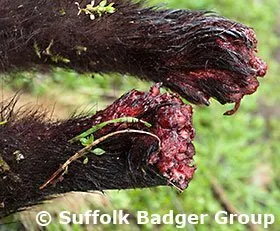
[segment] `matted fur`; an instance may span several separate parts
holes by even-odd
[[[69,68],[79,72],[111,72],[130,73],[143,79],[160,82],[193,103],[209,105],[210,96],[222,103],[236,103],[236,109],[244,95],[255,93],[259,83],[256,77],[265,75],[267,67],[263,61],[255,56],[257,49],[257,42],[254,31],[248,27],[217,15],[211,12],[183,10],[166,10],[144,7],[142,3],[133,3],[123,0],[107,1],[114,4],[117,12],[105,14],[92,20],[85,14],[78,15],[78,7],[73,0],[22,0],[18,1],[0,0],[0,72],[7,72],[49,67],[51,65]],[[167,141],[175,142],[175,148],[167,142],[164,150],[171,151],[171,155],[157,155],[153,153],[157,148],[157,143],[150,139],[127,134],[112,138],[102,143],[100,147],[106,147],[106,154],[100,157],[91,154],[88,165],[84,165],[81,160],[71,164],[69,173],[65,175],[65,179],[54,186],[39,191],[38,187],[68,158],[82,146],[78,144],[69,144],[68,140],[74,136],[89,128],[101,118],[106,118],[106,110],[92,117],[80,117],[58,122],[48,121],[43,114],[36,111],[14,112],[13,107],[15,100],[2,104],[1,121],[9,120],[0,126],[0,156],[8,166],[9,170],[1,169],[0,184],[0,204],[5,207],[0,209],[0,217],[18,210],[24,206],[34,204],[55,193],[62,193],[70,191],[79,191],[144,187],[174,183],[179,187],[186,188],[193,175],[195,168],[191,163],[194,149],[191,143],[193,136],[192,125],[186,132],[179,129],[185,128],[181,123],[191,120],[191,109],[185,106],[176,95],[171,104],[164,105],[167,109],[146,115],[150,121],[157,124],[159,129],[151,130],[159,135],[163,126],[167,126]],[[133,112],[135,104],[144,109],[150,102],[124,104],[121,113],[127,112],[125,106],[131,106]],[[85,7],[91,1],[80,1],[80,8]],[[16,159],[17,154],[22,154],[23,159]],[[175,117],[175,125],[168,120]],[[97,6],[101,1],[95,1]],[[132,91],[127,95],[136,93]]]
[[[37,111],[13,111],[16,98],[1,105],[0,110],[1,121],[8,121],[0,126],[0,203],[3,207],[0,211],[0,217],[26,206],[38,203],[51,195],[73,191],[81,191],[136,188],[148,187],[171,184],[175,185],[182,190],[186,188],[194,173],[195,168],[192,164],[194,149],[192,142],[194,135],[192,123],[192,111],[190,106],[184,104],[175,94],[160,94],[158,87],[153,87],[151,92],[145,93],[134,90],[126,94],[105,109],[91,116],[73,118],[63,121],[49,121],[44,114]],[[97,145],[107,152],[100,156],[90,153],[86,154],[89,160],[87,164],[83,163],[84,157],[70,164],[67,174],[63,175],[62,181],[41,190],[39,188],[68,158],[84,147],[78,142],[73,144],[68,142],[72,138],[95,125],[108,120],[127,116],[131,116],[145,120],[153,125],[149,128],[140,123],[115,123],[107,126],[94,133],[95,140],[110,133],[130,128],[145,131],[155,134],[161,141],[161,145],[155,138],[148,135],[129,133],[114,136]]]
[[[84,13],[78,14],[78,7],[73,0],[24,0],[18,1],[0,0],[0,72],[30,68],[39,65],[54,65],[70,68],[80,72],[112,72],[129,73],[144,79],[160,82],[193,103],[209,105],[209,98],[213,97],[221,103],[239,103],[243,96],[255,92],[259,84],[256,77],[266,75],[266,64],[254,55],[258,46],[254,31],[246,26],[217,15],[211,12],[183,10],[166,10],[144,7],[142,3],[134,3],[124,0],[109,0],[108,4],[113,2],[117,12],[105,14],[92,20]],[[91,2],[90,1],[79,1],[81,9]],[[100,1],[95,1],[95,5],[99,5]],[[48,48],[52,55],[55,59],[47,52]]]

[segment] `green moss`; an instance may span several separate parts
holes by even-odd
[[[34,50],[36,54],[39,58],[40,60],[41,58],[41,52],[39,47],[36,41],[35,41],[33,45],[34,49]]]
[[[59,63],[59,62],[66,63],[70,63],[70,60],[67,58],[53,52],[52,49],[51,49],[54,43],[54,42],[52,39],[51,41],[45,50],[41,51],[41,50],[37,42],[34,42],[34,46],[33,44],[34,50],[37,56],[41,59],[42,55],[42,54],[50,58],[52,62]]]
[[[103,0],[96,6],[94,6],[95,2],[93,1],[91,1],[91,4],[87,4],[86,7],[87,8],[80,8],[80,7],[79,3],[75,2],[75,3],[78,7],[79,10],[78,15],[82,14],[80,13],[86,13],[84,14],[89,15],[91,20],[93,20],[95,19],[95,15],[97,15],[100,17],[104,14],[109,13],[111,14],[115,12],[117,8],[113,7],[114,3],[111,3],[107,5],[107,0]]]
[[[59,10],[59,14],[62,16],[66,15],[66,13],[64,9],[62,8],[60,9]]]
[[[81,55],[82,53],[87,51],[87,47],[83,46],[76,46],[75,48],[77,55]]]
[[[52,56],[51,55],[51,60],[56,63],[60,63],[58,62],[66,63],[64,64],[70,63],[70,60],[69,59],[64,57],[57,54]]]
[[[15,150],[17,151],[13,152],[13,154],[15,158],[15,159],[17,162],[18,164],[22,159],[23,161],[24,157],[20,150]]]
[[[5,124],[9,121],[6,120],[2,121],[0,121],[0,126],[6,125]]]
[[[0,174],[1,174],[10,170],[10,169],[9,165],[5,162],[1,155],[0,156]]]

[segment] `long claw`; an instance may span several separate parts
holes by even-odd
[[[240,105],[241,101],[242,100],[240,100],[236,102],[234,108],[232,110],[226,111],[223,115],[229,116],[234,114],[238,109]]]

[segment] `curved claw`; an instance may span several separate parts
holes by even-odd
[[[234,108],[225,112],[223,115],[229,116],[234,114],[238,109],[240,105],[241,101],[242,100],[240,100],[236,102]]]

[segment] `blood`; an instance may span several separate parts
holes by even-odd
[[[150,92],[146,93],[133,90],[123,96],[103,111],[98,112],[94,117],[94,122],[99,116],[99,122],[106,121],[117,118],[132,116],[148,122],[152,124],[152,128],[148,128],[141,124],[118,124],[108,125],[94,135],[98,137],[108,133],[126,128],[135,128],[148,131],[158,136],[161,141],[160,152],[156,151],[147,156],[147,164],[155,167],[160,174],[166,178],[169,183],[183,190],[187,187],[194,174],[196,168],[193,164],[193,157],[195,153],[195,149],[192,143],[195,135],[195,130],[192,123],[192,107],[183,103],[178,94],[160,94],[160,84],[156,84],[151,88]],[[152,137],[148,137],[142,138],[142,143],[137,141],[134,145],[135,152],[139,150],[144,146],[148,146],[153,143]],[[132,155],[138,155],[138,153],[129,153]]]

